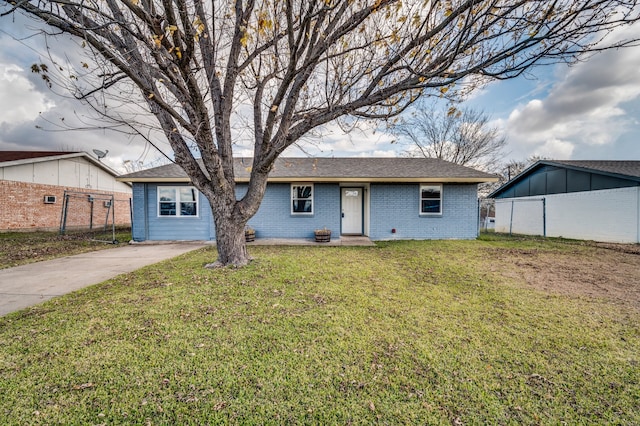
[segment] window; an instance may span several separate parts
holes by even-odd
[[[313,214],[313,185],[291,185],[291,198],[292,202],[291,213],[294,214]]]
[[[198,216],[198,205],[197,207],[198,193],[194,187],[188,187],[158,187],[158,216],[165,216],[190,217]]]
[[[420,214],[429,214],[438,215],[442,214],[442,185],[420,185]]]

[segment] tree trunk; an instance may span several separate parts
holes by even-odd
[[[247,222],[231,216],[225,216],[220,214],[220,212],[216,213],[215,209],[212,205],[212,212],[214,216],[215,229],[216,233],[216,245],[218,254],[218,258],[216,262],[205,266],[208,268],[213,268],[227,266],[241,267],[247,265],[250,259],[246,249],[244,229]]]
[[[228,266],[241,267],[247,265],[251,259],[246,251],[245,227],[250,218],[257,213],[265,193],[267,184],[268,172],[271,168],[271,163],[264,166],[257,166],[252,170],[251,181],[244,196],[241,200],[236,200],[236,189],[233,176],[233,171],[228,175],[222,176],[218,184],[211,182],[194,181],[194,185],[205,195],[209,202],[215,223],[216,243],[219,258],[213,263],[205,266],[209,268]]]

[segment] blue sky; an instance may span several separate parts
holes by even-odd
[[[533,154],[554,159],[585,159],[640,160],[640,46],[601,53],[571,67],[560,65],[533,69],[529,76],[502,82],[495,82],[476,92],[463,105],[483,110],[507,138],[508,144],[504,156],[505,160],[523,160]],[[0,21],[0,150],[84,150],[91,153],[93,149],[109,150],[105,163],[118,170],[126,160],[139,161],[150,164],[160,156],[142,142],[105,131],[47,132],[36,127],[51,127],[42,117],[54,122],[64,117],[67,122],[73,120],[74,113],[84,109],[77,101],[53,93],[30,68],[31,64],[41,61],[41,39],[16,40],[12,37],[21,35],[22,26],[3,17]],[[397,156],[407,147],[393,142],[394,137],[374,124],[366,124],[346,134],[336,125],[329,125],[322,134],[301,144],[307,153],[319,156]],[[640,25],[613,34],[617,38],[640,33]],[[286,155],[302,155],[300,150],[292,147]],[[237,153],[248,156],[250,152],[246,147]]]

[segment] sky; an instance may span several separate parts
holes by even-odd
[[[462,105],[484,111],[491,119],[491,125],[497,127],[508,140],[503,159],[521,161],[533,155],[560,160],[640,160],[640,46],[603,52],[570,67],[563,65],[534,68],[529,75],[512,80],[491,83],[476,92]],[[123,173],[125,161],[140,163],[145,167],[156,165],[161,156],[142,141],[104,130],[52,131],[63,118],[69,123],[85,109],[79,102],[51,91],[39,75],[31,72],[31,64],[43,62],[42,39],[23,39],[25,23],[0,17],[0,150],[46,150],[85,151],[92,154],[94,149],[109,152],[102,162]],[[328,125],[322,135],[301,143],[303,150],[292,147],[284,155],[295,156],[304,155],[345,157],[362,156],[399,156],[408,148],[381,126],[371,123],[345,133],[335,124]],[[614,38],[640,34],[640,24],[615,33]],[[250,149],[237,150],[236,155],[250,155]],[[65,50],[64,39],[58,48]]]

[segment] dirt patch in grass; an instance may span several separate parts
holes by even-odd
[[[505,276],[523,281],[529,286],[549,293],[583,297],[605,298],[615,303],[640,310],[640,245],[630,245],[593,243],[587,247],[578,247],[574,250],[557,252],[533,248],[527,249],[506,248],[502,249],[490,249],[490,263],[489,267],[492,272],[500,272]]]

